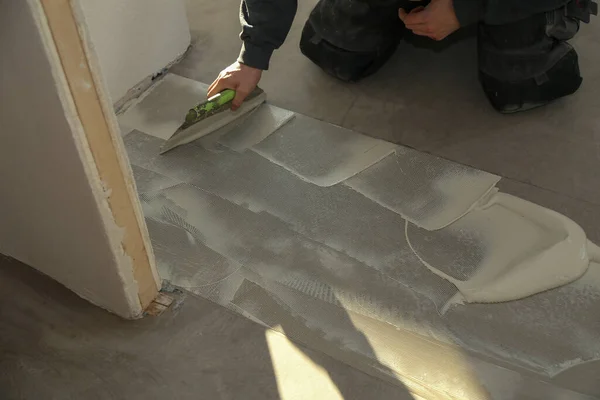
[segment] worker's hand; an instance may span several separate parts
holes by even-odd
[[[420,7],[413,9],[409,14],[403,9],[399,9],[399,16],[407,28],[417,35],[425,36],[438,41],[442,40],[460,28],[460,24],[454,11],[453,0],[431,0],[430,4],[425,7]]]
[[[232,109],[235,110],[240,107],[245,98],[255,89],[262,76],[262,70],[247,66],[238,62],[235,62],[221,72],[217,78],[211,85],[208,90],[208,96],[209,98],[217,94],[226,89],[232,89],[236,91],[235,97],[232,103]]]

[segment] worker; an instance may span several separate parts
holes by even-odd
[[[462,27],[478,24],[478,50],[479,78],[483,89],[494,108],[503,113],[512,113],[537,107],[574,93],[582,83],[576,50],[567,43],[579,30],[580,22],[589,22],[591,14],[597,14],[597,5],[590,0],[320,0],[311,13],[303,29],[300,45],[302,53],[329,74],[343,81],[357,81],[377,71],[393,54],[404,32],[408,31],[438,41],[443,40]],[[242,49],[236,62],[224,69],[209,88],[209,97],[225,89],[237,90],[232,107],[237,109],[246,97],[259,83],[263,71],[267,70],[272,53],[283,44],[290,29],[296,12],[297,0],[242,0],[240,16],[242,27]]]

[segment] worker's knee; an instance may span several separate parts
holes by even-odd
[[[343,81],[350,82],[357,81],[370,75],[377,71],[390,57],[394,52],[399,41],[393,40],[388,40],[384,41],[371,50],[355,51],[357,50],[348,50],[338,47],[316,32],[309,19],[304,28],[300,44],[300,48],[303,54],[327,73]]]
[[[568,14],[564,8],[552,12],[536,15],[514,23],[503,25],[481,24],[479,28],[479,70],[481,84],[492,104],[499,112],[508,113],[522,111],[546,104],[558,98],[572,94],[580,87],[582,80],[580,73],[577,52],[566,42],[578,32],[580,20]]]
[[[377,71],[390,57],[394,52],[400,40],[403,27],[397,15],[398,5],[398,0],[388,0],[376,2],[364,0],[321,0],[314,8],[304,28],[300,43],[300,48],[303,54],[329,74],[344,81],[357,81]]]

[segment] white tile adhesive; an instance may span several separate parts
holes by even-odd
[[[169,281],[374,375],[401,381],[415,392],[424,396],[469,399],[537,399],[590,398],[573,390],[599,396],[600,390],[584,369],[600,358],[600,278],[600,252],[578,225],[564,216],[494,189],[499,177],[393,145],[386,145],[302,116],[289,120],[285,110],[261,107],[266,111],[253,122],[248,120],[226,133],[185,145],[165,155],[157,155],[163,139],[140,132],[156,128],[134,123],[124,139],[138,184],[145,191],[141,198],[161,274]],[[580,386],[574,387],[568,377],[572,369],[577,368]],[[274,121],[275,133],[263,129],[262,119]]]
[[[406,227],[407,241],[424,265],[433,272],[455,284],[461,292],[454,301],[481,302],[501,302],[519,299],[573,282],[586,272],[592,260],[600,263],[600,253],[597,246],[587,240],[585,233],[579,225],[562,215],[537,205],[507,194],[496,193],[488,200],[444,230],[421,234],[426,239],[420,241],[420,247],[415,244],[408,221]],[[456,248],[462,251],[453,257],[447,253],[456,252]],[[468,261],[464,256],[479,256]]]

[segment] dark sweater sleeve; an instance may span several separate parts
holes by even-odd
[[[238,61],[246,65],[267,71],[272,53],[283,44],[288,34],[297,10],[297,0],[242,0],[240,11],[240,20],[242,27],[241,37],[243,44]]]

